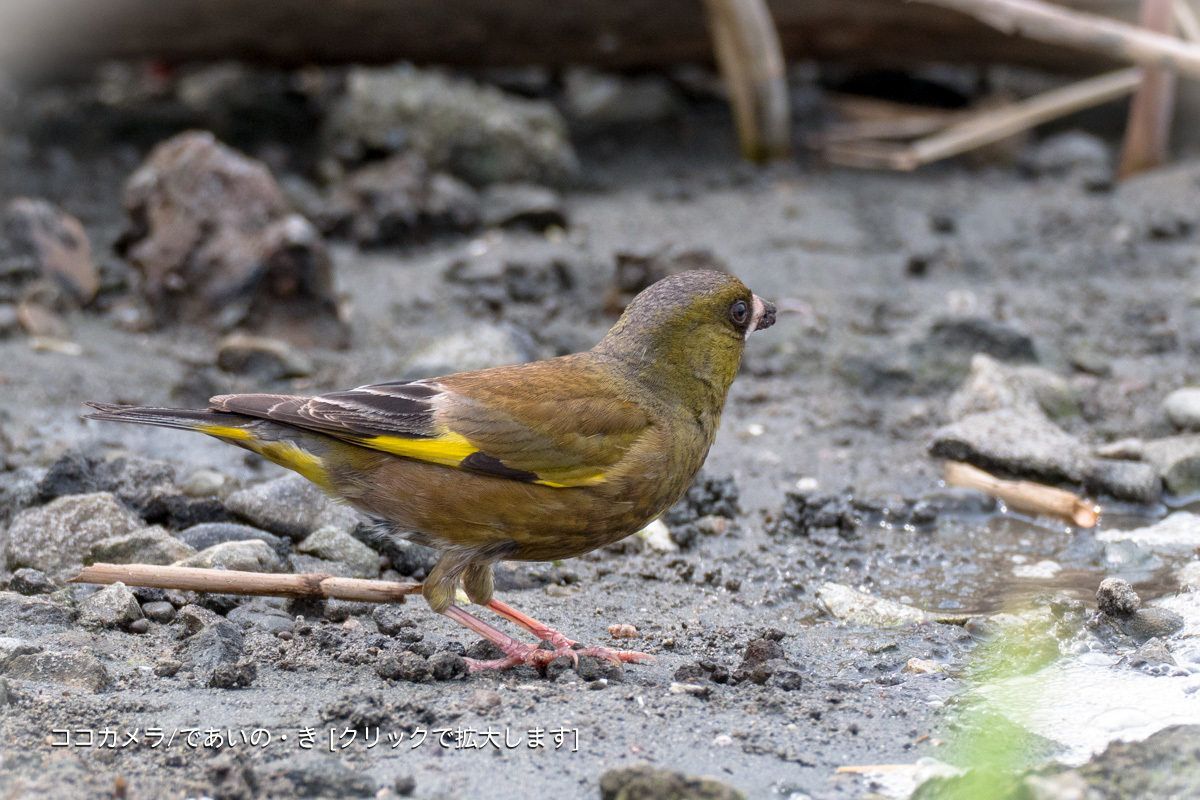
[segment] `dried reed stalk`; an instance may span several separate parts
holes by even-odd
[[[1016,481],[1001,479],[975,467],[964,463],[951,461],[946,464],[945,481],[947,485],[982,491],[1002,501],[1011,509],[1030,514],[1054,516],[1068,521],[1081,528],[1093,528],[1099,521],[1100,507],[1085,500],[1072,492],[1027,481]]]

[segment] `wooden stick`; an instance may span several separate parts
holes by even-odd
[[[1097,15],[1070,10],[1039,0],[915,0],[920,2],[951,8],[972,16],[999,30],[1052,44],[1057,44],[1103,54],[1118,60],[1149,67],[1163,67],[1194,78],[1200,78],[1200,47],[1175,38]]]
[[[325,598],[364,602],[387,603],[404,602],[405,596],[421,592],[422,584],[343,578],[320,573],[304,574],[278,574],[182,567],[133,564],[125,565],[98,563],[84,568],[71,582],[76,583],[112,584],[118,582],[134,586],[198,591],[212,593],[318,599]]]
[[[744,157],[756,163],[790,156],[790,104],[783,56],[778,33],[765,0],[705,0],[716,58],[729,94]]]
[[[1158,167],[1168,159],[1170,134],[1175,102],[1175,74],[1161,67],[1148,67],[1143,69],[1140,83],[1130,108],[1118,176],[1124,178]],[[1176,19],[1172,0],[1142,0],[1141,24],[1145,29],[1168,34],[1174,30]]]
[[[1195,11],[1187,0],[1174,0],[1174,15],[1178,26],[1185,39],[1195,43],[1200,43],[1200,22]]]
[[[1072,492],[1031,482],[1004,480],[968,464],[950,461],[946,463],[945,481],[948,486],[952,486],[980,490],[1002,501],[1013,510],[1034,514],[1042,514],[1062,518],[1081,528],[1093,528],[1098,522],[1101,510],[1099,506],[1088,502]]]
[[[833,144],[825,149],[824,154],[830,162],[846,166],[892,169],[906,171],[995,142],[1059,117],[1122,97],[1134,91],[1141,79],[1141,69],[1128,68],[1071,84],[999,109],[980,112],[940,133],[919,140],[907,146],[873,142],[869,143]]]

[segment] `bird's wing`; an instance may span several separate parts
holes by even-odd
[[[573,380],[548,381],[537,372],[521,376],[521,381],[491,380],[476,388],[470,382],[454,388],[438,381],[399,382],[376,384],[309,398],[281,395],[255,394],[213,397],[213,407],[323,433],[357,445],[401,456],[508,479],[557,487],[585,486],[603,482],[609,472],[651,425],[647,414],[634,403],[624,400],[592,375],[573,376]]]

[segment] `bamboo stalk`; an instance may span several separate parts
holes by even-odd
[[[1081,528],[1093,528],[1099,521],[1100,507],[1081,498],[1072,492],[1027,481],[1003,480],[968,464],[950,461],[946,463],[945,481],[947,485],[982,491],[1002,501],[1011,509],[1027,513],[1054,516],[1068,521]]]
[[[1047,43],[1072,47],[1109,56],[1118,60],[1149,67],[1163,67],[1194,78],[1200,78],[1200,46],[1182,41],[1172,36],[1154,32],[1098,15],[1065,9],[1039,0],[915,0],[920,2],[958,10],[1002,31]]]
[[[1141,79],[1141,69],[1127,68],[1071,84],[1002,108],[980,112],[941,132],[906,145],[871,142],[831,145],[824,150],[826,158],[833,163],[848,166],[891,169],[909,171],[928,163],[963,153],[1003,139],[1065,115],[1122,97],[1134,91]]]
[[[785,158],[790,155],[790,106],[783,55],[777,30],[764,0],[705,0],[715,54],[730,98],[744,158],[757,162]]]
[[[84,568],[71,582],[76,583],[111,584],[119,582],[134,586],[229,594],[319,599],[324,598],[363,602],[388,603],[404,602],[406,595],[421,593],[421,583],[405,583],[335,577],[321,573],[299,574],[278,574],[182,567],[133,564],[125,565],[98,563]]]
[[[1160,166],[1169,158],[1169,141],[1175,102],[1175,73],[1161,67],[1147,67],[1142,70],[1141,80],[1130,107],[1118,175],[1123,178]],[[1149,30],[1169,34],[1174,30],[1176,22],[1173,0],[1142,0],[1141,26]]]

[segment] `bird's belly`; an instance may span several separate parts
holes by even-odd
[[[492,550],[499,558],[519,560],[552,560],[579,555],[616,541],[636,531],[663,512],[690,485],[691,475],[632,486],[629,478],[588,487],[554,488],[532,483],[522,483],[398,458],[385,460],[376,471],[371,486],[343,493],[349,501],[367,513],[386,519],[400,531],[418,531],[420,538],[441,549],[464,548]]]

